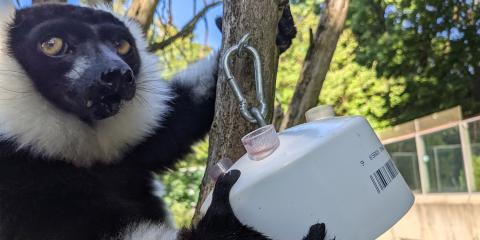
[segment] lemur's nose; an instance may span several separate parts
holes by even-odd
[[[126,100],[130,100],[134,97],[135,93],[136,84],[135,82],[135,78],[131,69],[127,68],[118,68],[112,69],[106,71],[101,74],[99,84],[100,89],[99,94],[109,96],[114,95],[118,95],[121,99]]]

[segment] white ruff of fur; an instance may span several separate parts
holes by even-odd
[[[7,140],[16,143],[18,149],[26,149],[39,156],[67,161],[77,166],[88,167],[95,163],[112,163],[120,159],[128,148],[137,144],[152,133],[162,120],[163,115],[169,110],[166,103],[172,95],[166,82],[161,79],[157,57],[147,52],[147,45],[137,24],[125,18],[121,19],[134,36],[142,61],[142,66],[136,84],[142,89],[137,89],[137,94],[134,100],[126,103],[116,116],[97,122],[94,127],[89,126],[73,115],[63,112],[55,107],[38,93],[34,88],[31,81],[16,60],[6,54],[6,21],[0,21],[0,31],[4,34],[0,34],[0,140]]]
[[[176,240],[178,232],[175,229],[167,227],[165,225],[149,223],[145,223],[140,224],[131,226],[123,233],[119,239],[124,240]]]

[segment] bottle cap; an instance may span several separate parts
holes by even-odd
[[[306,120],[308,122],[310,122],[327,118],[330,118],[335,116],[335,114],[331,105],[321,105],[307,111],[305,114]]]
[[[275,151],[278,147],[280,143],[277,133],[273,125],[267,125],[251,132],[243,137],[242,142],[246,150],[249,157],[253,160],[261,160],[267,157]]]

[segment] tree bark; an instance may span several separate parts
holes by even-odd
[[[279,54],[276,45],[277,28],[283,9],[289,1],[271,0],[245,0],[241,1],[235,0],[224,0],[223,37],[221,55],[229,48],[237,43],[247,33],[251,34],[250,44],[257,49],[262,59],[262,65],[264,84],[265,96],[269,106],[269,111],[267,122],[271,121],[273,110],[275,83],[277,71]],[[222,158],[229,158],[235,161],[243,155],[245,151],[240,139],[249,132],[257,128],[257,125],[248,122],[240,115],[239,105],[227,83],[223,67],[220,67],[217,86],[216,107],[216,112],[210,135],[209,157],[206,172]],[[234,58],[230,65],[232,72],[236,78],[251,106],[257,105],[255,97],[253,62],[250,58]],[[213,184],[208,182],[208,177],[206,173],[202,182],[199,200],[197,206],[194,222],[199,219],[199,210],[208,193],[211,191]]]
[[[36,4],[49,3],[65,3],[68,1],[66,0],[32,0],[32,5]]]
[[[142,27],[143,32],[146,33],[149,29],[154,17],[155,10],[159,2],[159,0],[132,0],[132,1],[128,9],[127,14],[130,18],[135,19]]]
[[[309,109],[315,107],[318,103],[319,96],[334,53],[339,38],[344,28],[345,20],[348,12],[349,0],[330,0],[326,2],[326,6],[323,12],[315,34],[312,39],[304,61],[300,78],[297,84],[295,92],[285,117],[282,122],[281,128],[284,129],[304,122],[305,118],[304,113]]]

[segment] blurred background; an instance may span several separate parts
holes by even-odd
[[[337,115],[361,115],[367,118],[378,133],[416,197],[415,205],[405,218],[380,239],[480,239],[480,116],[480,13],[480,0],[352,0],[350,4],[347,17],[328,71],[321,87],[318,103],[332,105]],[[88,4],[106,2],[113,5],[116,12],[134,17],[142,23],[148,39],[163,65],[165,79],[191,63],[205,56],[221,46],[221,34],[215,25],[215,18],[222,15],[222,2],[210,0],[160,0],[138,1],[131,0],[81,1],[68,1],[73,4]],[[291,9],[299,32],[291,48],[281,56],[277,80],[276,113],[281,118],[288,110],[314,31],[321,20],[327,3],[322,0],[291,0]],[[193,215],[208,153],[208,145],[206,140],[196,145],[194,153],[190,155],[173,170],[163,176],[159,176],[167,186],[167,202],[173,211],[176,223],[180,226],[189,224]],[[19,7],[31,5],[31,0],[20,0],[15,2]]]

